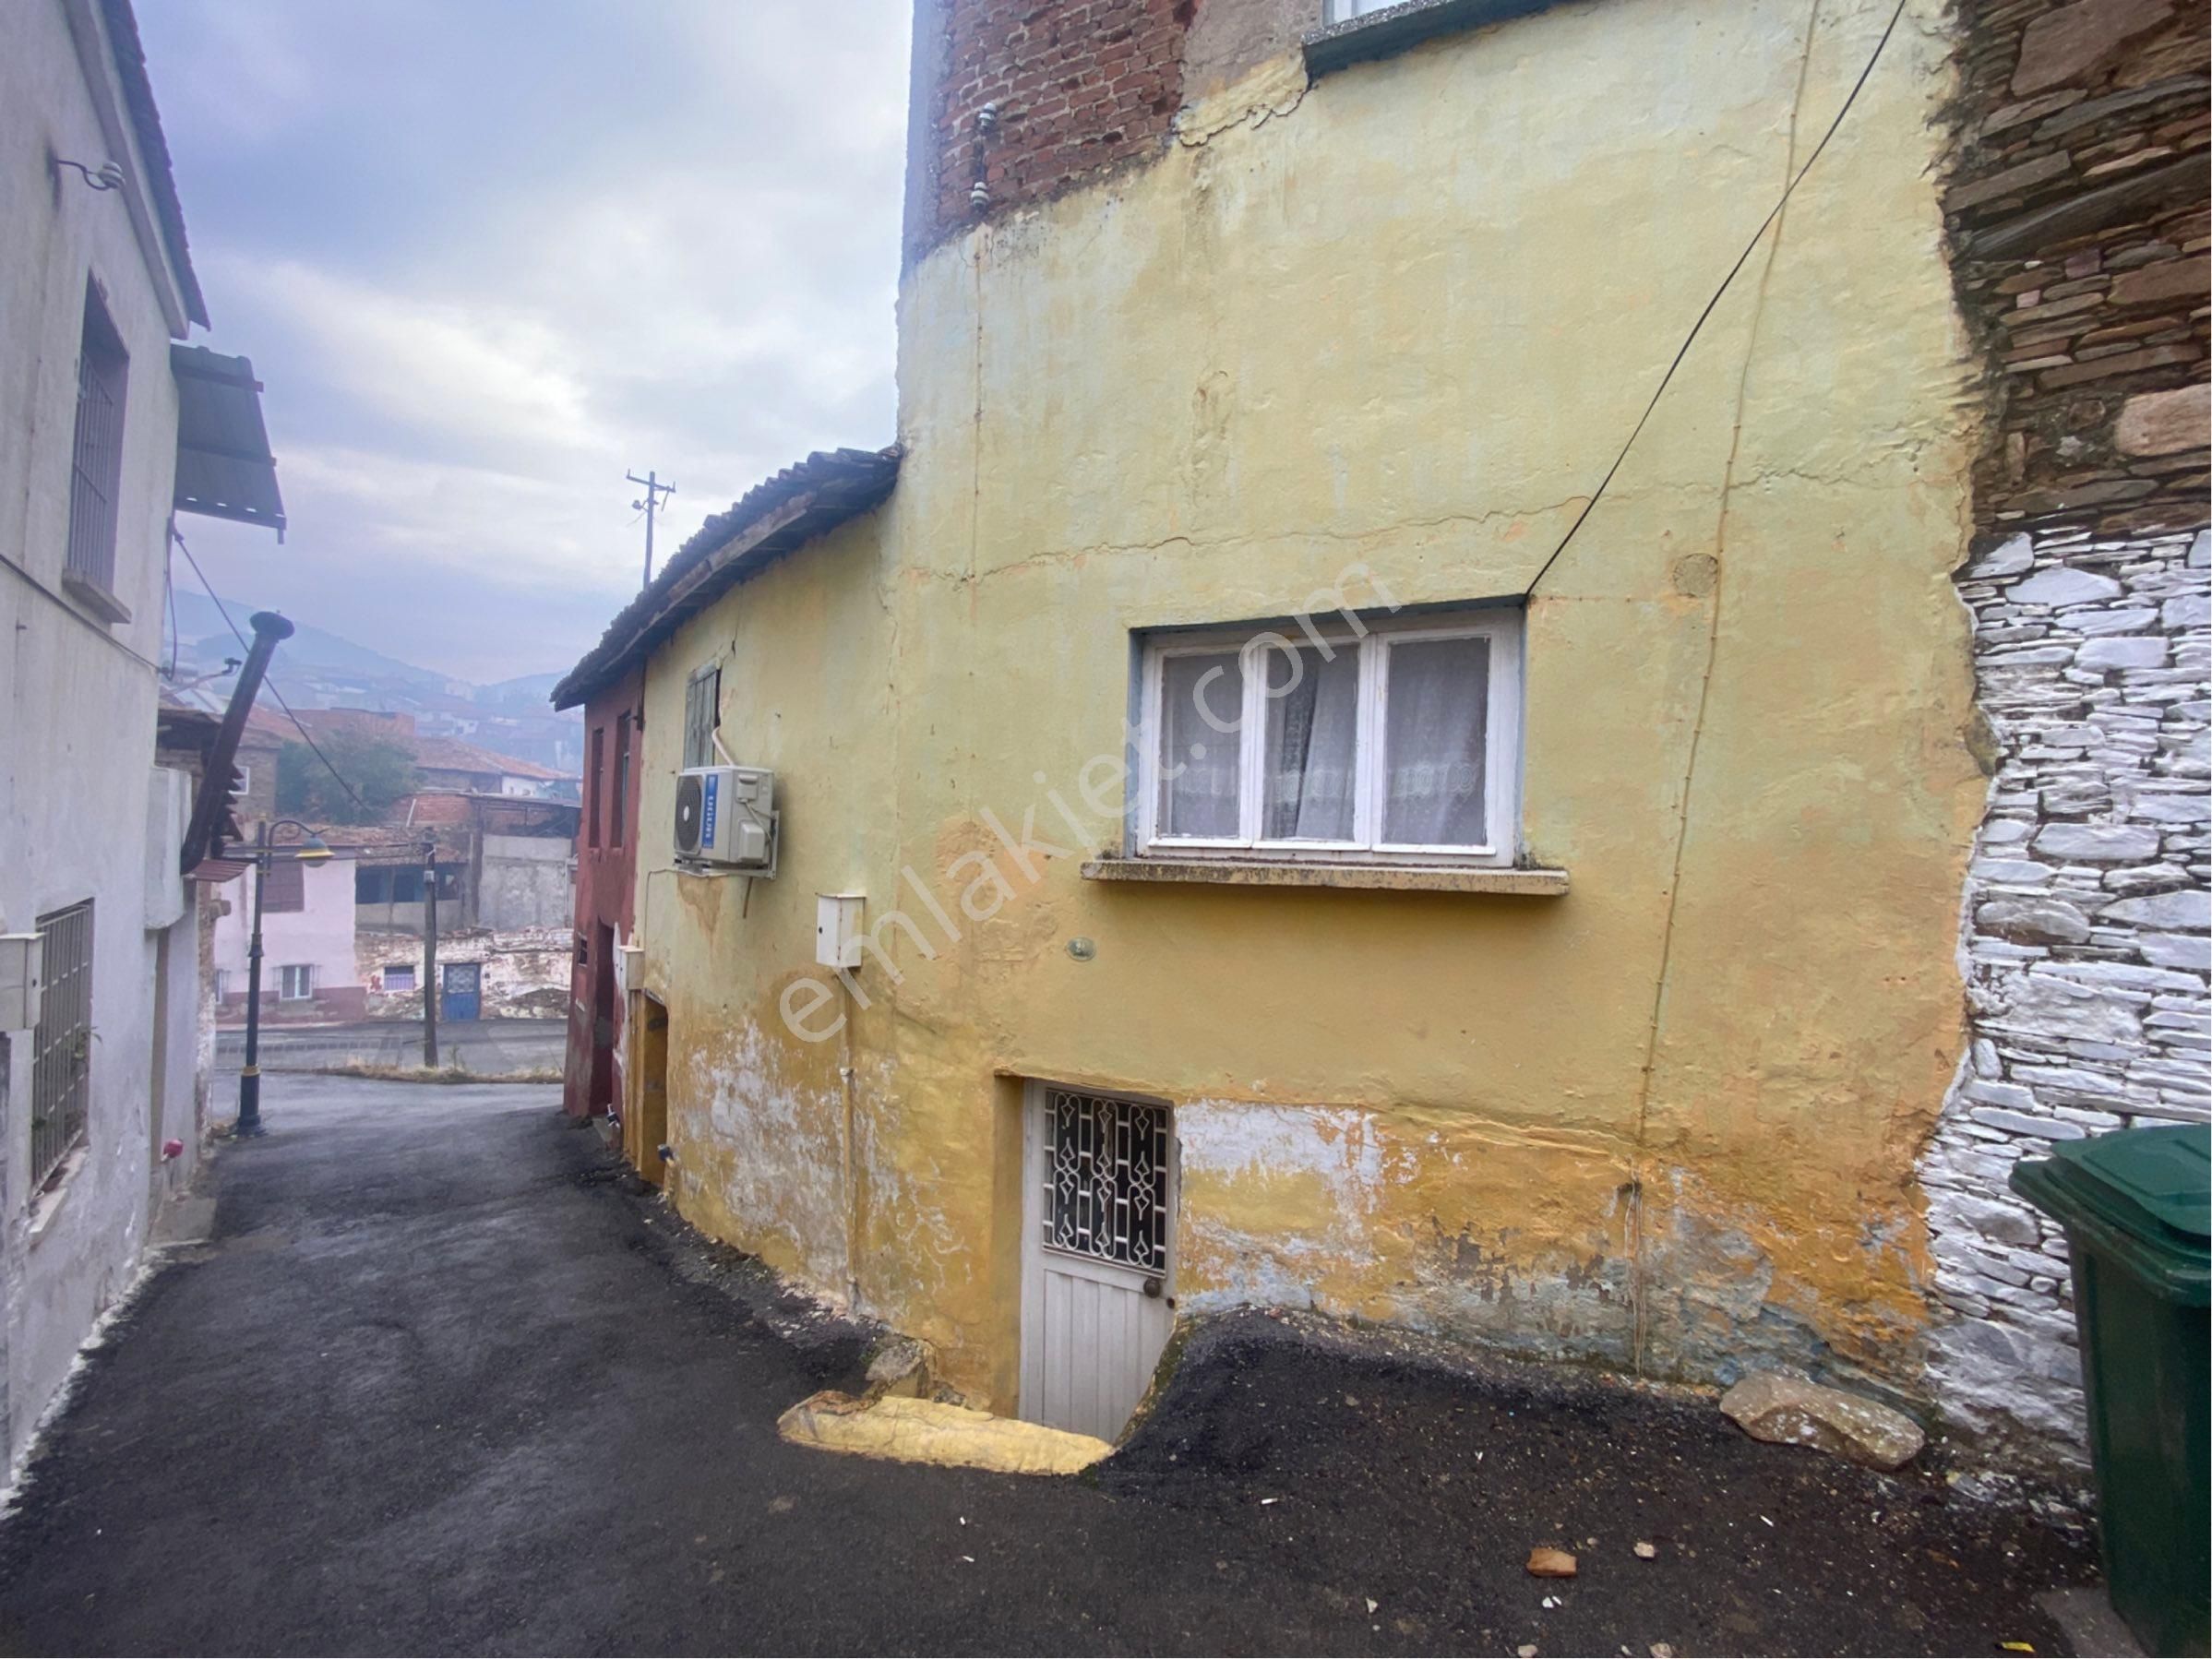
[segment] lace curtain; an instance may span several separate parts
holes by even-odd
[[[1243,674],[1238,651],[1166,656],[1161,665],[1159,834],[1177,837],[1234,838],[1239,834],[1238,788],[1240,772]]]
[[[1358,665],[1357,652],[1348,647],[1335,649],[1331,662],[1311,647],[1266,652],[1266,770],[1261,836],[1271,840],[1350,841],[1355,832]]]
[[[1310,645],[1270,649],[1260,657],[1262,759],[1260,840],[1352,842],[1357,835],[1357,801],[1362,766],[1380,771],[1380,841],[1393,846],[1479,846],[1487,841],[1486,761],[1490,640],[1476,638],[1404,640],[1389,646],[1381,764],[1359,752],[1360,651],[1383,649],[1381,639],[1333,647],[1329,657]],[[1239,836],[1244,672],[1237,650],[1170,655],[1161,664],[1159,834],[1168,837],[1232,840]]]
[[[1382,838],[1386,843],[1448,846],[1478,845],[1486,841],[1485,762],[1490,643],[1484,638],[1400,642],[1389,653]]]

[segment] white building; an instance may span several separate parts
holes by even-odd
[[[282,525],[270,463],[236,455],[267,452],[249,364],[175,343],[207,320],[128,0],[12,0],[0,10],[0,934],[38,936],[43,989],[0,1031],[0,1445],[13,1462],[96,1319],[130,1282],[162,1200],[181,1184],[198,1151],[206,1026],[197,907],[179,864],[194,784],[189,771],[157,766],[156,730],[168,529],[176,509]]]

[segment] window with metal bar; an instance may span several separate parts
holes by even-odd
[[[1169,1113],[1166,1107],[1053,1088],[1046,1094],[1046,1201],[1042,1214],[1046,1247],[1159,1273],[1167,1263]]]
[[[43,977],[39,1018],[33,1036],[30,1180],[35,1188],[52,1176],[84,1133],[88,1115],[90,1066],[93,1038],[90,1016],[94,905],[89,901],[39,918]]]
[[[719,723],[719,665],[697,669],[688,684],[682,765],[687,769],[714,765],[713,734]]]
[[[66,574],[105,593],[114,591],[114,563],[128,358],[96,287],[88,286],[78,364],[78,386],[74,440]]]

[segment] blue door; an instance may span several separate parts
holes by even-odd
[[[441,1018],[448,1021],[479,1020],[481,1008],[481,963],[448,963],[442,966]]]

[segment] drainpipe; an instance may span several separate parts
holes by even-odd
[[[851,987],[843,973],[837,974],[844,1007],[844,1018],[841,1024],[841,1063],[839,1070],[843,1105],[843,1178],[845,1199],[845,1262],[849,1306],[856,1316],[861,1310],[861,1299],[857,1266],[860,1234],[860,1203],[857,1185],[855,1072],[853,1061],[853,1035],[854,1000]]]

